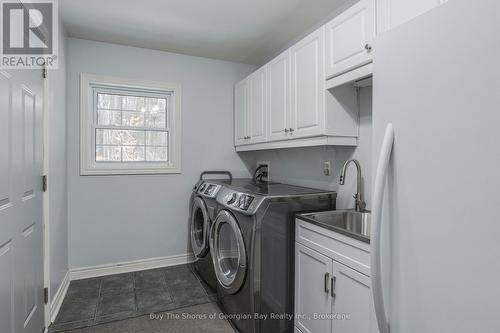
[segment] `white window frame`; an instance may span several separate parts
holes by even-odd
[[[80,78],[80,175],[113,175],[136,174],[164,174],[181,173],[181,86],[177,84],[138,80],[134,80],[112,77],[81,73]],[[168,135],[168,151],[169,157],[167,162],[95,162],[94,105],[94,88],[124,89],[150,91],[156,93],[170,94],[167,116],[170,129]]]

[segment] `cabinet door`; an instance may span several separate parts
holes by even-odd
[[[371,51],[371,47],[375,32],[375,21],[374,0],[361,0],[331,21],[325,26],[326,32],[326,77],[329,78],[365,64],[372,60]]]
[[[291,138],[312,136],[324,134],[325,120],[325,88],[324,67],[324,27],[322,27],[300,41],[291,48],[292,66],[292,99]]]
[[[266,100],[267,90],[266,92],[267,69],[267,65],[252,74],[249,78],[249,131],[249,143],[256,143],[266,141],[266,126],[267,116],[266,111],[267,107]]]
[[[248,83],[247,78],[239,83],[235,87],[235,97],[234,126],[235,146],[243,145],[248,143],[248,132],[247,128],[248,118]]]
[[[277,140],[281,140],[289,138],[288,132],[289,133],[290,101],[290,94],[291,90],[290,83],[290,62],[291,58],[289,49],[274,59],[267,65],[268,69],[268,138],[270,141]]]
[[[340,263],[333,261],[332,287],[333,293],[333,315],[337,317],[332,320],[332,333],[358,333],[360,332],[371,333],[378,332],[373,307],[370,286],[370,278]],[[350,317],[342,318],[341,315],[349,315]]]
[[[418,16],[446,2],[448,0],[421,0],[417,1],[411,0],[400,0],[396,1],[390,0],[377,0],[377,17],[378,33],[389,30]]]
[[[295,326],[299,328],[302,333],[317,333],[330,332],[332,323],[330,320],[314,318],[314,314],[330,314],[332,310],[332,300],[330,296],[330,280],[332,269],[332,259],[298,243],[296,243],[295,256]]]

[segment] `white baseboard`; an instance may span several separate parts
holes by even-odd
[[[54,322],[67,292],[70,282],[70,273],[71,272],[67,271],[57,291],[54,296],[55,297],[51,300],[50,309],[50,323]]]
[[[189,263],[194,261],[194,257],[193,254],[183,254],[181,255],[177,255],[165,257],[145,259],[137,260],[126,262],[93,266],[71,269],[70,274],[71,280],[76,280],[103,276],[124,273],[133,272],[143,270],[159,268],[183,264]]]

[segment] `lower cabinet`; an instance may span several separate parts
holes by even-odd
[[[330,293],[331,278],[333,263],[331,259],[307,247],[297,243],[295,251],[295,324],[303,333],[316,332],[331,332],[332,324],[331,320],[321,320],[314,316],[332,313],[333,302]]]
[[[295,247],[295,322],[296,332],[309,333],[374,333],[378,332],[370,288],[370,277],[332,258],[331,253],[336,253],[335,257],[339,259],[343,255],[335,249],[328,248],[322,253],[301,243],[299,237]],[[350,251],[356,250],[353,246]],[[300,226],[296,226],[298,231]]]
[[[333,284],[332,288],[334,296],[332,297],[333,305],[333,312],[336,317],[332,319],[332,332],[347,333],[374,332],[375,317],[374,316],[370,286],[370,278],[340,263],[333,261],[333,267],[332,274]]]

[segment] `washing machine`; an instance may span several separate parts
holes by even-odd
[[[206,171],[201,174],[200,179],[194,187],[190,201],[190,220],[189,231],[191,246],[195,259],[193,266],[198,274],[212,289],[216,290],[217,285],[214,268],[209,246],[209,232],[216,214],[218,204],[216,200],[217,195],[221,188],[224,180],[204,180],[203,177],[212,174],[227,174],[230,181],[232,178],[231,173],[224,171],[219,172],[211,171]]]
[[[335,209],[336,203],[336,192],[320,190],[275,183],[267,184],[259,184],[247,179],[236,179],[222,187],[217,194],[218,212],[210,231],[210,248],[217,281],[217,289],[220,306],[237,330],[244,333],[278,333],[293,332],[294,296],[294,278],[295,214],[299,213]],[[279,315],[272,320],[270,315]]]

